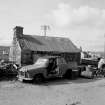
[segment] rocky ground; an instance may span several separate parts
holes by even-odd
[[[30,83],[22,83],[18,81],[0,81],[0,105],[104,105],[105,103],[105,78],[91,79],[85,79],[79,78],[81,79],[73,80],[66,80],[62,79],[58,80],[51,80],[46,83],[45,83],[38,85]]]

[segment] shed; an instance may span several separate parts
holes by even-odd
[[[0,46],[0,61],[3,60],[4,61],[8,61],[9,59],[9,53],[10,47],[8,46]]]
[[[14,29],[14,35],[12,45],[10,51],[10,60],[16,62],[16,63],[21,65],[30,64],[34,63],[38,57],[43,56],[49,55],[50,56],[63,56],[66,60],[68,62],[75,61],[79,63],[80,59],[80,50],[74,45],[70,39],[62,37],[51,37],[47,36],[33,35],[29,35],[23,34],[23,27],[17,26]]]

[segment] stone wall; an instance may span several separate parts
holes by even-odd
[[[72,62],[77,62],[78,65],[80,62],[80,53],[63,53],[65,54],[51,52],[34,52],[32,51],[26,50],[21,52],[23,53],[21,54],[22,56],[22,61],[21,59],[22,63],[21,61],[22,65],[27,64],[25,65],[30,64],[34,64],[39,57],[48,56],[59,56],[64,57],[67,63]]]
[[[32,51],[28,50],[22,50],[21,53],[21,64],[24,65],[28,65],[33,64],[33,62]]]
[[[18,39],[14,39],[12,43],[12,47],[11,45],[10,50],[9,60],[15,63],[20,65],[21,67],[21,49],[18,41],[16,40]]]

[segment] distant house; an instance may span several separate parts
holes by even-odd
[[[68,38],[54,37],[45,36],[31,35],[24,35],[23,32],[23,27],[17,26],[14,29],[14,35],[12,45],[10,49],[10,60],[15,62],[20,65],[22,65],[33,64],[37,59],[39,57],[48,55],[53,56],[63,56],[66,60],[68,62],[75,61],[79,63],[80,59],[80,51]]]
[[[0,62],[1,60],[8,61],[9,59],[9,55],[10,47],[8,46],[0,46]]]
[[[91,54],[89,52],[83,51],[81,53],[81,58],[90,58],[91,56]]]

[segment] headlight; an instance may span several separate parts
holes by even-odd
[[[29,73],[27,72],[25,72],[25,77],[28,78],[29,78]]]
[[[24,72],[23,71],[19,71],[19,75],[20,75],[24,76]]]

